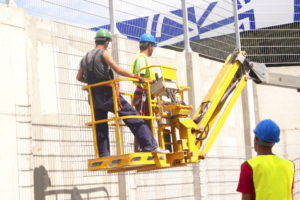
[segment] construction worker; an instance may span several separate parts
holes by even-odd
[[[108,45],[111,40],[111,36],[108,30],[104,29],[100,29],[96,34],[95,41],[95,48],[87,53],[81,60],[79,69],[77,75],[77,80],[84,83],[91,84],[106,81],[113,80],[114,78],[111,68],[118,74],[127,77],[140,79],[140,82],[145,82],[144,78],[133,74],[116,64],[111,55],[107,50]],[[125,123],[136,137],[144,152],[166,153],[166,151],[158,147],[157,143],[154,138],[150,129],[145,123],[143,119],[136,119],[132,118],[123,120]],[[92,91],[94,106],[95,120],[100,120],[107,119],[108,112],[114,112],[114,105],[111,85],[104,85],[104,86],[93,88]],[[100,157],[110,156],[110,151],[108,129],[108,123],[101,123],[96,125],[96,130],[98,146],[99,156]],[[119,111],[119,116],[138,115],[138,113],[120,94],[119,99],[120,108]]]
[[[152,55],[155,46],[156,47],[157,46],[155,38],[150,34],[146,33],[141,36],[139,44],[140,53],[135,57],[133,62],[132,65],[132,73],[137,75],[140,68],[144,67],[149,66],[151,65],[148,58]],[[139,115],[149,115],[149,111],[147,93],[146,89],[142,87],[142,85],[137,83],[136,85],[137,85],[136,89],[134,93],[133,105],[134,105],[136,110],[141,114]],[[150,69],[145,69],[141,71],[140,75],[145,78],[150,79],[150,82],[154,80],[155,76],[153,71],[150,67]],[[141,148],[139,146],[137,139],[135,137],[134,142],[134,151],[137,152],[141,151]],[[145,120],[148,126],[150,127],[150,120]]]
[[[257,153],[257,156],[247,161],[241,165],[241,171],[237,191],[242,193],[242,200],[281,200],[292,200],[293,196],[294,180],[294,166],[293,162],[284,159],[277,156],[272,153],[272,148],[275,143],[279,142],[280,129],[275,122],[269,119],[259,122],[254,131],[255,136],[254,141],[254,148]]]

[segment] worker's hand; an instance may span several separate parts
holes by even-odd
[[[145,78],[137,75],[135,73],[134,78],[139,79],[140,84],[141,83],[144,83],[145,82]]]
[[[145,79],[151,84],[155,83],[154,82],[154,81],[150,79]]]

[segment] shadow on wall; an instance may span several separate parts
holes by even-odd
[[[109,199],[109,195],[107,189],[104,187],[97,187],[89,189],[78,189],[77,187],[73,187],[73,189],[65,189],[47,190],[47,188],[51,186],[51,181],[47,171],[44,166],[40,166],[40,167],[34,169],[34,200],[45,200],[46,196],[55,195],[57,200],[59,194],[70,194],[71,196],[71,200],[84,200],[81,196],[83,194],[87,196],[85,199],[89,200],[90,198],[90,194],[96,192],[102,191],[106,193],[106,198]]]

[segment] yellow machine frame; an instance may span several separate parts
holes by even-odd
[[[88,160],[88,170],[104,170],[110,173],[126,171],[131,170],[144,171],[183,166],[191,163],[195,163],[205,158],[239,96],[247,81],[247,77],[240,58],[245,56],[243,52],[239,52],[228,56],[222,68],[219,72],[212,85],[192,119],[188,116],[193,106],[185,105],[183,92],[188,90],[189,87],[179,85],[178,82],[175,68],[158,65],[141,68],[139,72],[148,68],[158,68],[161,72],[161,78],[152,84],[147,81],[143,86],[147,91],[148,103],[150,116],[126,116],[120,117],[118,114],[118,109],[116,85],[121,81],[130,81],[137,82],[139,79],[126,78],[122,78],[86,86],[82,89],[88,90],[89,94],[91,111],[91,122],[86,123],[87,126],[92,126],[93,132],[95,156],[96,158]],[[151,129],[154,137],[158,139],[159,145],[162,149],[169,148],[172,152],[165,154],[143,152],[127,154],[123,154],[120,127],[120,120],[130,118],[135,118],[150,119],[151,123]],[[114,105],[114,117],[109,119],[95,121],[93,103],[93,99],[91,91],[93,87],[99,87],[107,84],[111,85],[113,93]],[[109,125],[116,127],[118,155],[99,158],[97,146],[96,127],[97,123],[115,122]],[[172,93],[176,93],[176,99],[171,102],[166,102],[162,96],[168,91]],[[164,140],[167,135],[170,141]],[[155,128],[154,120],[158,120]],[[126,95],[133,95],[126,93],[119,93]]]

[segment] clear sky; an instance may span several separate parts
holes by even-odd
[[[26,8],[28,14],[64,23],[87,28],[97,27],[109,24],[109,0],[14,0],[18,7]],[[283,24],[294,23],[294,0],[238,0],[239,4],[238,14],[240,18],[239,23],[242,31]],[[234,31],[232,23],[231,24],[219,26],[225,20],[233,17],[233,11],[232,0],[186,0],[188,8],[193,7],[195,20],[189,20],[190,36],[192,37],[201,34],[201,38],[216,36],[222,34],[227,34]],[[147,29],[151,30],[154,25],[157,26],[156,30],[160,31],[165,19],[168,18],[182,25],[182,18],[173,13],[169,12],[181,9],[181,0],[115,0],[115,18],[118,23],[126,20],[149,16],[147,24]],[[160,14],[156,24],[152,23],[156,14]],[[209,27],[210,31],[198,30],[202,27]],[[277,17],[279,12],[282,17]],[[136,25],[132,25],[132,30]],[[0,0],[2,3],[6,0]]]
[[[79,26],[89,28],[101,25],[109,24],[109,17],[108,0],[14,0],[18,7],[26,8],[28,14],[39,17],[46,18],[56,21]],[[180,9],[181,5],[181,0],[155,0],[151,1],[147,0],[117,0],[115,7],[115,17],[117,21],[121,21],[145,16],[152,15],[159,12],[164,13],[173,10]],[[0,0],[0,2],[5,2],[5,0]]]

